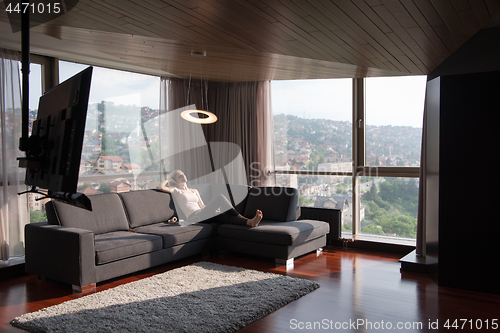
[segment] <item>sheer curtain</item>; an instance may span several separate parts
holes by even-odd
[[[24,225],[29,222],[27,200],[27,196],[16,194],[25,190],[24,180],[25,170],[19,168],[17,158],[23,155],[18,148],[19,139],[21,135],[21,93],[17,52],[0,48],[0,109],[1,113],[0,132],[0,148],[1,152],[0,173],[0,260],[5,261],[12,257],[24,255]]]

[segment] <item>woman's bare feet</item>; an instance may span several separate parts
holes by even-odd
[[[250,227],[255,227],[259,224],[263,217],[263,215],[262,211],[258,210],[257,209],[256,215],[252,218],[247,220],[247,225],[252,226]]]

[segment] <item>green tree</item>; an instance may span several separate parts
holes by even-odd
[[[108,183],[106,182],[102,182],[100,185],[98,190],[104,193],[110,193],[110,187]]]
[[[376,234],[381,235],[385,235],[385,234],[382,227],[379,225],[373,224],[371,224],[361,228],[361,230],[363,233]]]
[[[38,211],[30,210],[30,223],[34,223],[47,221],[46,211]]]
[[[299,195],[299,206],[309,206],[313,204],[314,202],[314,200],[306,198],[302,195]]]
[[[77,188],[78,191],[81,191],[87,188],[90,188],[91,186],[91,184],[86,182],[85,183]]]

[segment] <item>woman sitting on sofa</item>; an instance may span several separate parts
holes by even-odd
[[[263,216],[262,211],[258,210],[253,218],[247,218],[238,213],[225,196],[220,194],[205,205],[199,193],[196,189],[191,189],[187,187],[187,178],[181,170],[176,170],[171,173],[169,178],[161,183],[158,187],[158,189],[168,193],[171,193],[175,200],[175,204],[177,204],[189,221],[203,221],[217,216],[217,222],[245,225],[256,227],[260,222]]]

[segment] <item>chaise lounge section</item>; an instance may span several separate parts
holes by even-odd
[[[74,291],[81,291],[87,287],[93,287],[96,283],[215,249],[220,249],[247,254],[273,258],[279,263],[289,263],[296,257],[318,249],[326,245],[326,235],[329,231],[328,223],[311,220],[297,220],[297,207],[298,193],[296,189],[284,187],[253,187],[213,184],[192,185],[197,189],[205,202],[221,192],[236,202],[235,208],[244,216],[254,216],[256,208],[263,210],[264,218],[257,227],[225,224],[219,224],[214,221],[206,221],[184,226],[165,223],[174,217],[180,217],[170,194],[155,190],[135,191],[117,194],[112,193],[89,196],[92,204],[92,211],[86,211],[58,201],[50,201],[46,206],[48,222],[28,224],[25,230],[26,253],[25,264],[27,272],[73,285]]]

